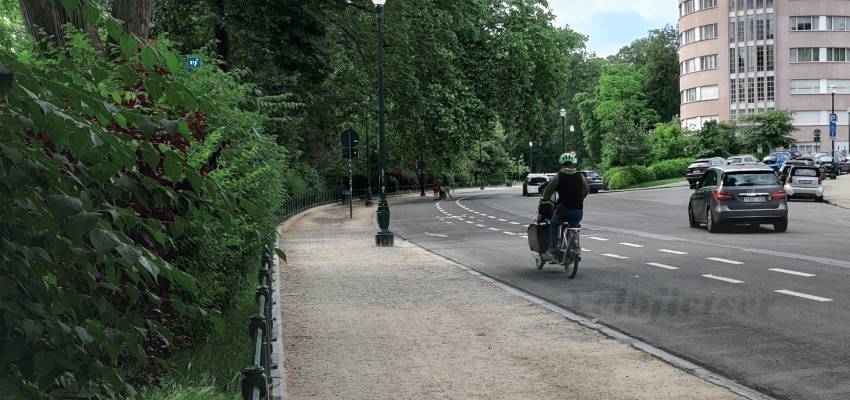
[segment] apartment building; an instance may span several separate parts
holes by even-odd
[[[679,0],[680,64],[681,109],[680,118],[684,129],[697,130],[708,120],[734,121],[746,116],[776,109],[792,112],[798,129],[795,136],[799,150],[806,152],[818,150],[814,138],[815,129],[822,132],[821,151],[830,148],[828,122],[832,104],[832,93],[835,92],[835,107],[838,118],[837,150],[848,149],[848,115],[850,111],[850,0]]]

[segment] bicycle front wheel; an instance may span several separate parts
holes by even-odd
[[[576,250],[577,246],[577,240],[576,235],[568,233],[564,235],[564,242],[566,251],[564,253],[562,264],[564,265],[567,276],[568,279],[572,279],[576,276],[580,259]]]

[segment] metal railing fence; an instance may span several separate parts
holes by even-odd
[[[274,247],[269,245],[263,255],[258,276],[258,286],[255,296],[257,313],[251,317],[248,328],[248,332],[253,344],[252,351],[251,364],[243,370],[243,377],[241,386],[243,400],[271,400],[273,396],[271,391],[272,387],[271,371],[280,367],[273,363],[271,356],[275,339],[273,335],[273,330],[275,318],[273,314],[273,296],[272,282],[274,278],[273,252]]]

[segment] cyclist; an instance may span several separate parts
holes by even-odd
[[[557,235],[559,227],[562,221],[566,221],[572,227],[578,227],[583,217],[583,201],[590,191],[585,176],[576,170],[576,157],[570,153],[563,153],[559,158],[560,170],[545,187],[541,200],[551,200],[554,193],[558,194],[556,205],[549,227],[549,247],[547,254],[554,257],[558,255],[557,242]]]

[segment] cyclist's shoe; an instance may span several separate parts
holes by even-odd
[[[550,248],[544,253],[552,259],[556,259],[559,255],[559,252],[557,248]]]

